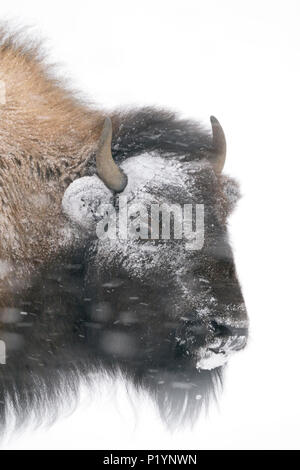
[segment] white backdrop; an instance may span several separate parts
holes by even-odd
[[[300,393],[299,354],[300,312],[298,297],[299,269],[299,152],[300,14],[300,3],[296,0],[187,0],[183,1],[171,0],[105,0],[66,1],[48,0],[1,0],[0,19],[14,20],[17,25],[33,25],[34,36],[45,36],[51,60],[62,64],[62,69],[73,79],[72,83],[100,106],[113,107],[125,104],[160,104],[178,110],[184,115],[207,121],[210,114],[216,115],[224,127],[228,142],[228,155],[225,171],[239,179],[244,197],[231,220],[231,234],[237,266],[251,320],[250,342],[246,350],[232,358],[227,369],[224,391],[217,406],[193,430],[169,434],[160,422],[151,401],[137,396],[133,408],[121,383],[107,385],[96,398],[90,400],[85,390],[82,395],[82,406],[69,417],[58,422],[53,428],[29,433],[6,446],[32,448],[213,448],[299,448]]]

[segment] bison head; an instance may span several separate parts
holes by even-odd
[[[239,190],[235,181],[221,174],[225,160],[226,145],[223,131],[216,118],[211,118],[212,128],[212,144],[205,157],[198,160],[182,158],[175,155],[161,156],[159,151],[146,152],[124,159],[117,171],[115,163],[101,180],[95,176],[80,178],[70,185],[63,198],[63,209],[78,231],[85,235],[87,241],[85,246],[86,288],[89,293],[97,292],[102,300],[111,304],[115,321],[126,311],[140,322],[144,321],[143,310],[151,309],[157,316],[161,324],[172,324],[179,345],[195,358],[197,367],[202,368],[221,365],[226,361],[229,353],[244,346],[246,337],[244,332],[239,340],[233,332],[225,347],[205,334],[207,343],[203,350],[203,328],[214,331],[216,325],[234,332],[247,327],[247,316],[228,238],[226,220],[239,196]],[[112,166],[110,121],[106,120],[101,147],[106,153],[105,159]],[[135,296],[129,286],[131,282],[142,295]],[[123,191],[118,195],[107,188],[122,187]],[[118,175],[120,184],[114,184],[112,174]],[[111,286],[113,296],[109,295],[106,286]],[[127,184],[124,188],[125,174]]]

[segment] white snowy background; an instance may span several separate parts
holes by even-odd
[[[17,25],[32,25],[34,34],[45,37],[51,60],[58,62],[72,79],[73,84],[101,106],[114,107],[124,104],[158,104],[178,110],[184,115],[207,121],[210,114],[216,115],[224,127],[228,142],[228,154],[225,171],[239,179],[244,196],[231,220],[230,229],[237,267],[251,321],[251,328],[248,349],[232,357],[226,371],[224,391],[217,406],[213,406],[192,431],[182,430],[172,434],[166,432],[149,397],[131,393],[131,401],[123,383],[108,383],[99,391],[97,400],[86,390],[82,390],[82,402],[75,412],[58,421],[53,427],[30,432],[9,443],[5,447],[16,448],[180,449],[299,448],[300,393],[299,362],[300,311],[299,302],[299,163],[300,3],[296,0],[184,0],[105,0],[66,1],[50,0],[1,0],[0,19],[14,20]]]

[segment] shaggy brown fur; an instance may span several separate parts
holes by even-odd
[[[0,72],[1,90],[5,89],[5,100],[0,100],[0,305],[10,303],[3,299],[9,285],[14,292],[17,288],[16,279],[24,279],[31,272],[33,267],[52,260],[67,249],[74,251],[77,242],[76,237],[66,222],[61,210],[61,200],[66,187],[76,178],[96,172],[95,155],[104,122],[104,113],[84,103],[73,93],[69,91],[52,75],[51,68],[45,64],[37,45],[19,40],[18,36],[11,36],[2,29],[0,33]],[[144,152],[158,151],[165,156],[175,154],[187,159],[198,159],[208,154],[211,144],[211,137],[199,124],[192,121],[178,119],[172,112],[150,108],[112,113],[113,131],[113,155],[117,162],[130,156]]]
[[[5,94],[5,99],[0,106],[0,260],[10,263],[26,265],[50,259],[58,250],[64,221],[61,212],[61,201],[63,193],[70,181],[82,175],[89,159],[96,147],[101,131],[103,119],[102,114],[91,109],[62,87],[58,80],[52,77],[48,68],[44,65],[37,46],[21,45],[16,36],[8,36],[3,29],[0,33],[0,78]],[[0,279],[5,277],[6,271],[2,269]]]

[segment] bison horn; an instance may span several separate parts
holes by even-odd
[[[225,137],[224,132],[218,120],[213,116],[211,116],[210,119],[212,127],[212,146],[213,148],[211,157],[213,166],[216,173],[220,174],[222,171],[225,163],[226,155],[226,141]]]
[[[106,116],[104,123],[102,131],[100,138],[98,149],[96,155],[96,161],[97,171],[100,178],[105,184],[108,188],[115,192],[120,192],[124,190],[127,184],[127,177],[120,169],[113,160],[111,151],[112,131],[112,123],[110,118]]]

